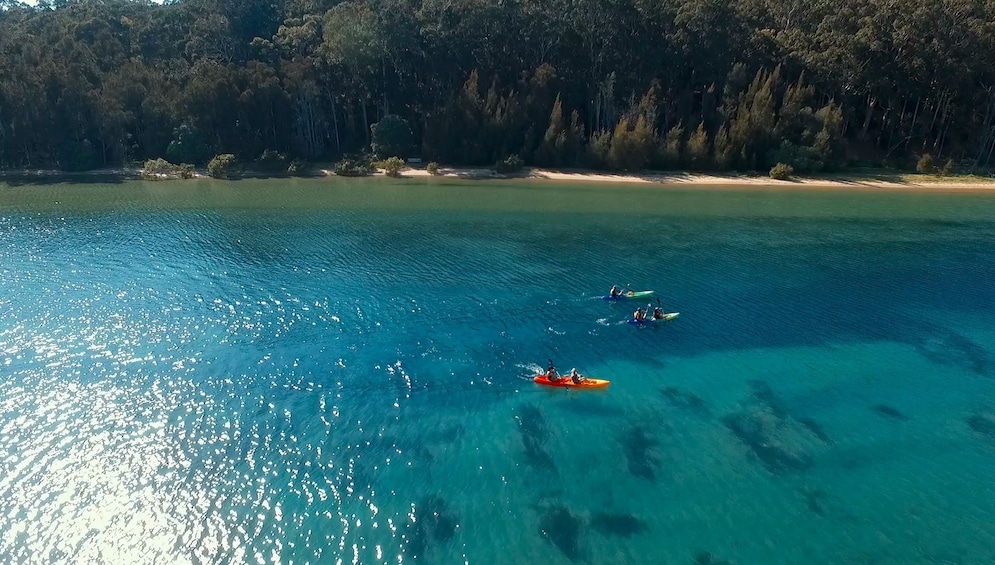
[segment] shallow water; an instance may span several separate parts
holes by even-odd
[[[486,182],[289,180],[0,186],[0,561],[18,563],[571,563],[993,563],[995,553],[995,195],[695,190]],[[599,299],[612,283],[658,290],[665,308],[682,312],[673,323],[643,329],[624,324],[633,307]],[[613,382],[604,392],[539,389],[529,377],[546,359]]]

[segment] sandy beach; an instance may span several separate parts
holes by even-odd
[[[938,176],[870,169],[809,177],[793,177],[789,180],[776,180],[764,175],[729,174],[711,174],[679,172],[614,173],[585,170],[553,170],[537,168],[527,168],[518,173],[500,174],[487,167],[440,167],[436,175],[431,175],[422,166],[403,169],[401,176],[407,178],[425,178],[432,177],[446,179],[543,181],[612,184],[617,183],[708,188],[747,188],[833,190],[959,191],[995,191],[995,178],[970,175]],[[0,172],[0,182],[32,179],[35,183],[44,178],[89,177],[108,177],[141,178],[142,169],[120,167],[116,168],[73,173],[53,170],[25,170]],[[311,176],[334,177],[334,171],[327,165],[317,165]],[[266,177],[268,174],[245,169],[239,175],[244,177]],[[210,179],[205,169],[194,172],[195,179]],[[159,180],[180,180],[177,175],[162,175]],[[385,176],[381,170],[372,176]]]
[[[764,176],[753,176],[738,174],[706,174],[682,172],[651,172],[639,174],[597,172],[593,171],[564,171],[533,168],[514,175],[502,175],[485,168],[454,168],[442,167],[436,176],[443,178],[484,179],[514,179],[604,183],[633,183],[668,186],[689,186],[733,188],[764,187],[768,188],[924,190],[995,190],[995,179],[973,176],[940,176],[878,172],[840,174],[817,177],[795,177],[789,180],[777,180]],[[432,176],[423,168],[408,168],[401,173],[406,177],[425,177]],[[328,175],[332,171],[322,171]]]

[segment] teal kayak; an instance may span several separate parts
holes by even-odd
[[[655,295],[655,291],[651,290],[646,290],[642,291],[626,291],[619,295],[614,297],[607,295],[603,296],[603,299],[608,300],[635,300],[635,301],[652,299]]]

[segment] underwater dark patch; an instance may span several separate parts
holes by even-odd
[[[465,427],[461,424],[457,424],[455,425],[450,425],[442,428],[437,431],[430,434],[429,437],[432,440],[445,443],[452,443],[462,438],[465,433]]]
[[[437,542],[444,542],[452,539],[458,526],[458,519],[451,511],[443,497],[436,495],[432,495],[422,500],[420,514],[421,520],[432,539]]]
[[[823,427],[816,421],[814,419],[805,417],[806,418],[798,418],[797,421],[814,435],[822,442],[828,444],[832,444],[834,443],[830,436],[825,431]]]
[[[983,376],[992,376],[995,372],[995,357],[984,348],[968,338],[957,332],[947,330],[938,332],[917,344],[916,349],[925,357],[934,363],[962,368]]]
[[[820,489],[803,489],[802,493],[805,498],[807,508],[813,513],[819,516],[825,516],[826,512],[824,504],[826,493]]]
[[[749,447],[752,452],[771,473],[780,474],[795,471],[803,471],[808,469],[812,466],[811,458],[805,453],[788,448],[782,445],[777,436],[778,432],[779,420],[772,413],[755,412],[729,415],[723,418],[723,423],[737,438]]]
[[[556,467],[554,461],[544,447],[549,434],[545,420],[538,408],[530,404],[526,404],[518,407],[515,416],[518,426],[526,460],[532,466],[549,472],[556,473]]]
[[[558,474],[555,463],[550,455],[538,441],[531,436],[523,436],[522,440],[525,451],[525,457],[527,462],[534,467],[550,472],[554,474]]]
[[[661,458],[655,451],[660,442],[642,427],[636,426],[630,428],[623,436],[621,441],[627,462],[629,472],[634,476],[650,480],[655,480],[657,471],[661,464]]]
[[[706,416],[710,415],[710,411],[706,403],[703,399],[692,393],[672,386],[661,388],[661,393],[671,406],[676,408],[690,411],[702,416]]]
[[[647,530],[645,523],[634,516],[630,514],[616,514],[601,512],[597,512],[592,517],[591,522],[591,526],[602,534],[623,537],[631,537]]]
[[[872,407],[871,410],[880,415],[887,418],[897,420],[907,420],[908,418],[904,413],[893,407],[883,404],[879,404]]]
[[[711,553],[706,551],[701,551],[694,556],[693,561],[693,565],[731,565],[729,561],[718,558]]]
[[[783,418],[787,416],[789,412],[788,408],[776,394],[766,381],[758,380],[753,380],[749,382],[753,398],[759,403],[766,407],[778,418]]]
[[[539,526],[539,533],[562,552],[570,561],[578,561],[582,556],[580,543],[581,535],[582,521],[565,506],[556,502],[548,506],[540,517]]]
[[[518,407],[515,416],[520,432],[524,435],[528,435],[543,444],[548,436],[548,429],[544,418],[541,412],[536,406],[529,404],[523,404]]]
[[[428,548],[428,535],[425,529],[420,523],[408,521],[405,525],[405,551],[415,559],[422,557],[426,552]]]
[[[405,526],[406,551],[415,559],[422,557],[430,550],[432,544],[444,543],[452,539],[458,526],[458,519],[448,506],[445,500],[440,495],[431,495],[422,499],[414,507],[414,520],[409,519]]]
[[[975,414],[966,419],[968,426],[975,432],[986,436],[992,439],[995,439],[995,418],[985,415]]]

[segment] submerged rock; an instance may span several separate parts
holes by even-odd
[[[420,512],[421,520],[428,533],[434,541],[439,542],[449,541],[453,537],[458,526],[458,519],[450,510],[445,500],[441,496],[434,495],[424,498],[420,505]]]
[[[878,414],[887,418],[898,420],[906,420],[909,418],[897,409],[893,407],[883,404],[879,404],[871,407],[871,410]]]
[[[745,409],[741,412],[726,415],[722,420],[727,429],[739,440],[744,443],[769,472],[776,474],[808,470],[813,462],[809,452],[833,444],[833,440],[819,423],[812,418],[796,415],[766,382],[757,380],[750,383],[750,396]]]
[[[661,457],[656,453],[656,449],[660,442],[642,427],[632,427],[622,436],[622,446],[627,461],[629,472],[636,477],[652,480],[656,480],[656,473],[661,464]]]
[[[749,447],[752,452],[771,473],[782,474],[787,472],[808,470],[812,464],[811,458],[797,447],[786,441],[790,435],[790,430],[785,428],[780,418],[769,409],[730,415],[723,418],[723,423],[737,438]]]
[[[429,545],[428,535],[424,527],[418,522],[412,522],[410,521],[405,524],[405,532],[404,536],[406,541],[405,550],[413,559],[418,559],[425,555]]]
[[[706,416],[710,415],[710,411],[705,401],[693,393],[672,386],[661,389],[661,393],[668,402],[673,407],[690,411],[702,416]]]
[[[992,439],[995,439],[995,417],[980,414],[976,414],[966,419],[968,426],[975,432],[986,436]]]
[[[789,414],[789,410],[782,400],[776,394],[766,381],[754,380],[749,383],[751,388],[753,398],[758,403],[766,407],[778,418],[784,418]]]
[[[544,443],[548,436],[548,429],[544,418],[540,410],[536,406],[529,404],[522,404],[516,411],[515,418],[518,424],[519,429],[524,438],[526,436],[539,443]]]
[[[716,557],[711,553],[706,551],[701,551],[695,555],[693,562],[694,565],[731,565],[730,561],[723,560]]]
[[[559,503],[555,503],[548,506],[540,517],[539,526],[539,531],[542,536],[560,550],[570,561],[579,561],[582,556],[580,541],[583,522],[565,506]]]
[[[519,407],[515,415],[527,462],[534,467],[547,471],[556,472],[555,463],[544,447],[548,437],[548,429],[544,418],[538,408],[532,405],[526,404]]]
[[[438,495],[432,495],[424,498],[412,508],[414,518],[405,523],[406,550],[415,559],[424,556],[433,543],[443,543],[452,539],[458,527],[458,518],[452,513],[444,499]]]
[[[917,344],[916,348],[922,355],[934,363],[958,367],[969,370],[979,375],[988,376],[995,374],[995,357],[984,348],[962,334],[948,330],[940,330],[933,335]]]
[[[820,489],[812,489],[806,488],[801,491],[806,501],[807,507],[810,511],[819,516],[825,516],[826,512],[824,504],[826,493]]]
[[[530,436],[523,436],[522,439],[526,461],[532,466],[542,470],[556,474],[558,473],[555,463],[552,458],[539,441]]]
[[[591,521],[591,526],[602,534],[623,537],[629,537],[643,532],[647,530],[645,523],[634,516],[630,514],[616,514],[601,512],[593,514]]]
[[[827,444],[832,444],[834,443],[830,436],[827,434],[822,426],[812,418],[799,418],[798,422],[807,429],[821,441]]]

